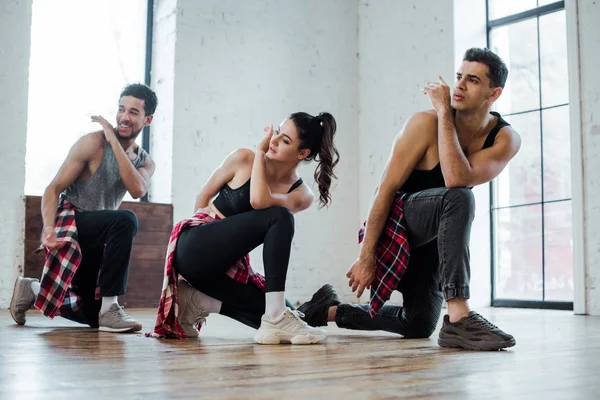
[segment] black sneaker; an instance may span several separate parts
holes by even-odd
[[[330,307],[339,305],[340,301],[334,288],[330,285],[326,284],[317,291],[312,297],[310,301],[306,302],[299,307],[297,310],[304,314],[304,321],[314,327],[327,326],[328,312]]]
[[[454,323],[451,323],[448,315],[445,315],[443,325],[440,331],[438,342],[438,346],[449,348],[461,348],[471,350],[482,350],[487,351],[498,350],[510,347],[515,346],[516,342],[513,336],[504,332],[477,313],[472,310],[467,316]]]

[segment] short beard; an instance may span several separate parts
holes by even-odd
[[[137,132],[136,132],[132,130],[132,134],[131,135],[126,137],[121,135],[118,128],[115,131],[115,133],[116,137],[120,140],[125,140],[123,141],[130,140],[135,140],[139,135],[142,131],[141,130]]]

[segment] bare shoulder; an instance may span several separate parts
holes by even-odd
[[[294,192],[297,191],[302,192],[304,196],[306,196],[312,203],[312,201],[314,198],[314,194],[312,190],[309,185],[305,182],[303,182],[299,187],[294,190]]]
[[[515,154],[517,153],[521,146],[521,137],[517,131],[513,127],[509,125],[502,128],[498,133],[495,138],[494,145],[500,145],[509,149]]]
[[[304,210],[310,207],[314,201],[315,196],[312,190],[309,185],[304,182],[297,188],[289,194],[294,194],[298,197],[298,201],[300,205],[300,210]]]
[[[422,127],[429,128],[432,130],[437,131],[438,115],[435,110],[428,110],[424,111],[421,111],[414,114],[408,119],[412,124],[416,124]]]
[[[239,148],[232,152],[227,156],[223,162],[222,167],[229,168],[233,168],[237,169],[242,166],[251,165],[253,164],[255,153],[252,149],[246,148]]]
[[[231,154],[227,157],[233,161],[240,162],[245,163],[243,162],[253,161],[254,159],[255,154],[254,150],[247,148],[239,148],[231,153]]]
[[[403,138],[428,142],[437,139],[437,128],[438,118],[435,110],[428,110],[415,113],[408,118],[402,130],[397,136],[397,140],[402,137]]]
[[[156,165],[150,154],[147,153],[146,155],[146,159],[143,167],[150,170],[154,171]]]
[[[82,158],[86,159],[90,159],[96,156],[103,147],[104,143],[104,135],[102,131],[94,132],[82,136],[73,146],[71,152],[75,155]]]

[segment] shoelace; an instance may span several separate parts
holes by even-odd
[[[488,330],[496,330],[499,328],[493,324],[479,314],[473,314],[472,319],[473,323],[478,327]]]
[[[195,317],[194,323],[194,327],[202,326],[207,324],[207,320],[205,316],[199,315]]]
[[[119,305],[119,309],[118,310],[114,310],[113,313],[121,314],[124,320],[125,319],[131,319],[131,318],[128,314],[128,313],[124,311],[124,307]]]
[[[208,322],[206,318],[209,314],[202,306],[198,304],[197,306],[198,308],[198,314],[194,316],[194,326],[204,325]]]
[[[308,325],[303,319],[305,316],[305,314],[297,310],[290,310],[290,312],[296,320],[297,320],[304,326],[308,326]]]

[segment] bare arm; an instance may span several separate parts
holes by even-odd
[[[254,158],[252,171],[250,195],[250,203],[254,209],[262,209],[277,206],[281,206],[287,208],[293,213],[297,213],[306,209],[313,203],[314,196],[310,190],[306,185],[302,185],[290,193],[284,194],[280,194],[272,193],[267,183],[265,173],[265,155],[264,151],[257,150]]]
[[[149,188],[149,181],[154,172],[155,166],[154,162],[148,157],[143,168],[136,169],[121,145],[117,139],[109,142],[114,153],[118,166],[120,175],[124,185],[127,190],[134,199],[142,198],[147,192]]]
[[[453,114],[450,109],[443,108],[438,114],[438,141],[441,167],[447,187],[469,187],[488,182],[497,177],[507,164],[516,154],[520,148],[521,142],[520,136],[510,127],[506,127],[500,130],[493,145],[486,149],[466,157],[461,149],[455,127]]]
[[[402,131],[395,139],[391,153],[384,169],[380,184],[375,193],[373,202],[367,220],[365,236],[360,255],[362,257],[374,257],[375,249],[396,193],[405,182],[419,161],[423,158],[428,147],[427,135],[425,132],[432,131],[431,118],[423,113],[417,113],[407,121]]]
[[[302,185],[291,193],[281,194],[272,193],[267,183],[266,176],[265,154],[268,150],[270,141],[274,132],[272,124],[269,127],[265,128],[266,134],[257,146],[253,162],[250,189],[250,203],[254,209],[262,209],[277,206],[281,206],[287,208],[293,213],[297,213],[306,209],[312,204],[314,197],[311,191],[306,185]]]
[[[507,164],[518,152],[521,142],[519,135],[511,127],[506,127],[500,130],[493,145],[489,148],[475,153],[466,158],[460,146],[450,103],[450,91],[449,87],[440,75],[438,83],[428,83],[424,91],[429,97],[438,115],[438,142],[441,167],[445,181],[447,187],[468,187],[487,182],[497,177]]]
[[[357,296],[360,297],[365,289],[369,287],[375,275],[375,252],[377,243],[380,237],[396,193],[405,182],[418,163],[424,156],[430,143],[429,139],[435,128],[435,124],[430,117],[424,113],[417,113],[407,121],[402,131],[395,140],[391,153],[384,170],[379,187],[376,191],[372,205],[370,209],[366,224],[365,237],[359,257],[346,275],[351,279],[349,283],[353,292],[358,290]]]
[[[251,158],[255,154],[249,149],[238,149],[226,157],[222,164],[216,169],[205,184],[204,184],[196,198],[194,212],[201,208],[207,207],[212,199],[217,193],[222,186],[233,179],[236,170],[246,162],[250,162]]]
[[[65,160],[54,178],[45,190],[42,199],[41,209],[43,218],[43,231],[42,240],[46,242],[46,238],[53,239],[53,243],[45,243],[55,245],[54,226],[56,215],[59,195],[79,177],[85,167],[99,151],[101,142],[97,136],[90,134],[81,138],[74,144]],[[50,248],[55,246],[46,246]]]

